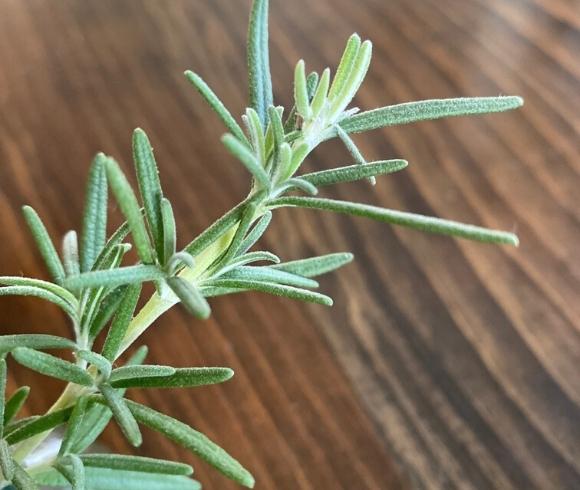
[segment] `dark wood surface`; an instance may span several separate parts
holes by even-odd
[[[335,67],[347,36],[354,31],[375,41],[374,61],[356,103],[365,108],[423,98],[508,94],[524,95],[526,107],[515,113],[419,124],[362,135],[356,139],[368,159],[403,157],[411,162],[408,170],[380,180],[375,189],[363,184],[345,185],[331,195],[517,231],[523,244],[517,249],[461,242],[353,219],[303,211],[279,212],[263,244],[287,259],[334,251],[353,250],[356,262],[322,281],[322,288],[336,299],[331,310],[252,293],[213,301],[214,316],[202,325],[175,308],[144,336],[154,363],[233,366],[237,377],[223,386],[197,390],[134,392],[132,396],[191,423],[228,449],[256,474],[259,489],[390,489],[394,488],[469,489],[580,489],[580,260],[579,252],[580,4],[574,0],[272,0],[272,65],[277,102],[290,103],[292,65],[303,56],[311,68]],[[79,225],[84,179],[93,153],[103,149],[129,165],[131,130],[143,126],[154,143],[166,192],[175,204],[183,244],[245,195],[248,177],[217,142],[223,128],[181,76],[188,67],[202,74],[237,115],[245,107],[244,42],[249,1],[234,0],[0,0],[0,270],[5,274],[46,275],[19,214],[24,202],[39,209],[55,237]],[[0,299],[0,331],[67,333],[67,326],[55,309],[32,300]],[[220,475],[148,431],[140,453],[192,461],[206,489],[236,488]],[[51,404],[60,385],[16,368],[9,384],[32,384],[29,412],[36,413]],[[311,169],[350,162],[340,144],[328,144],[311,158]],[[114,450],[129,451],[115,427],[107,431],[105,442]]]

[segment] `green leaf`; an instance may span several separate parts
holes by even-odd
[[[301,142],[297,147],[293,148],[290,163],[284,170],[282,173],[281,180],[279,181],[284,181],[292,177],[298,169],[305,159],[311,150],[309,144],[305,142]]]
[[[306,277],[315,277],[335,270],[349,263],[354,259],[352,253],[334,253],[317,257],[313,257],[299,260],[286,262],[270,266],[273,270],[274,269]]]
[[[299,288],[266,282],[234,279],[219,279],[211,282],[211,286],[223,288],[231,288],[257,291],[298,300],[320,304],[328,306],[332,306],[333,303],[331,298],[322,294]]]
[[[286,142],[290,143],[295,139],[301,135],[301,131],[296,130],[297,124],[297,116],[296,107],[295,104],[292,108],[284,125],[285,137]],[[312,98],[316,90],[318,83],[319,75],[315,72],[311,72],[306,79],[306,85],[308,97],[309,101]]]
[[[286,181],[282,186],[277,189],[278,192],[281,193],[285,192],[290,189],[298,189],[308,194],[313,195],[318,195],[318,189],[314,185],[307,181],[300,178],[291,178]]]
[[[65,282],[68,289],[75,290],[105,286],[109,288],[115,288],[127,284],[136,284],[151,281],[157,281],[164,278],[164,273],[157,266],[149,265],[137,265],[133,266],[129,266],[108,270],[98,270],[85,273],[67,278]]]
[[[270,126],[273,136],[274,146],[276,149],[280,147],[284,141],[284,129],[280,113],[276,107],[270,106],[268,109],[268,114],[269,118]]]
[[[304,288],[316,288],[320,285],[316,281],[291,273],[264,266],[241,266],[221,276],[224,279],[234,279],[266,282],[286,285]]]
[[[507,244],[517,246],[519,242],[517,236],[512,233],[487,229],[471,225],[463,224],[452,221],[410,213],[381,208],[375,206],[320,198],[298,197],[282,197],[269,202],[271,207],[290,206],[331,211],[356,216],[360,216],[428,232],[454,236],[489,243]]]
[[[71,448],[71,452],[76,453],[82,453],[94,442],[107,426],[113,414],[108,407],[99,403],[92,402],[89,405],[85,416],[81,425],[76,432],[77,433],[73,447]],[[148,350],[146,346],[140,346],[128,360],[126,365],[137,365],[142,363],[146,357]],[[125,390],[121,389],[117,391],[123,396]]]
[[[273,102],[272,86],[269,63],[268,32],[268,0],[254,0],[252,6],[249,24],[247,50],[247,60],[249,80],[249,90],[250,106],[255,109],[259,116],[263,126],[266,126],[267,116],[267,109]]]
[[[258,221],[240,244],[237,251],[238,254],[242,254],[248,251],[261,237],[264,233],[268,227],[271,221],[272,217],[272,213],[268,210]]]
[[[68,408],[60,410],[41,416],[32,418],[24,423],[20,424],[17,428],[6,435],[5,439],[8,444],[12,445],[54,428],[66,422],[69,418],[72,412],[72,407],[68,407]]]
[[[163,231],[161,205],[161,200],[163,197],[159,176],[158,168],[153,153],[153,149],[146,134],[141,128],[136,128],[133,134],[133,155],[139,188],[142,200],[144,204],[145,214],[158,256],[161,257],[163,253]]]
[[[309,101],[305,70],[305,62],[301,58],[298,62],[295,68],[294,77],[294,93],[295,105],[298,113],[303,119],[307,120],[311,118],[312,112]]]
[[[112,324],[107,334],[101,354],[110,361],[114,361],[118,353],[119,349],[128,327],[133,317],[139,297],[141,293],[141,284],[134,284],[127,287],[123,295],[118,309]]]
[[[112,367],[111,363],[108,359],[101,355],[97,353],[86,350],[80,350],[76,352],[76,356],[81,359],[82,359],[97,368],[101,375],[106,379],[108,379],[111,373]]]
[[[108,384],[104,383],[99,386],[100,391],[104,397],[116,420],[123,433],[132,446],[139,447],[142,442],[142,437],[137,423],[132,413],[129,409],[126,402],[120,394]]]
[[[201,490],[201,485],[196,481],[184,476],[127,471],[104,468],[98,468],[86,467],[85,472],[86,488],[92,490]],[[58,472],[50,468],[36,474],[34,479],[44,486],[53,487],[62,487],[67,485],[66,481]]]
[[[117,388],[121,387],[128,388],[157,388],[194,387],[220,383],[224,382],[230,379],[234,374],[232,369],[220,367],[196,367],[192,368],[181,368],[175,369],[175,373],[168,376],[141,377],[137,377],[129,379],[120,379],[111,382],[112,386]]]
[[[351,182],[371,177],[392,173],[407,168],[408,164],[405,160],[394,159],[396,160],[387,160],[367,163],[365,166],[358,165],[354,165],[305,174],[300,176],[300,179],[308,182],[316,186],[325,186],[345,182]]]
[[[4,421],[5,417],[5,403],[6,385],[7,367],[5,359],[1,358],[0,361],[0,421]],[[2,438],[4,425],[0,423],[0,439]]]
[[[315,93],[313,97],[311,106],[312,110],[312,118],[315,119],[318,117],[324,107],[327,100],[330,78],[330,69],[326,68],[323,72],[319,83]]]
[[[101,468],[106,468],[114,470],[133,471],[147,473],[190,476],[193,472],[193,468],[189,465],[183,463],[159,459],[144,457],[119,454],[96,454],[92,453],[79,456],[86,467]]]
[[[86,371],[72,363],[46,353],[40,352],[27,347],[16,347],[11,353],[15,360],[22,365],[42,374],[73,383],[85,386],[93,386],[93,379]]]
[[[361,39],[355,32],[349,39],[347,43],[340,62],[331,87],[329,91],[328,97],[332,99],[343,91],[344,86],[351,73],[361,45]]]
[[[246,146],[241,143],[232,135],[228,133],[222,137],[222,142],[231,154],[237,158],[246,168],[263,188],[268,188],[270,183],[268,175],[256,157]]]
[[[448,117],[481,114],[500,112],[515,109],[523,105],[523,98],[515,96],[503,96],[499,97],[483,97],[425,100],[394,105],[363,112],[349,117],[340,122],[340,126],[348,133],[355,133],[368,131],[384,127],[411,123],[419,121],[438,119]]]
[[[62,441],[59,451],[59,456],[65,455],[71,452],[76,441],[79,430],[83,423],[84,418],[87,412],[88,400],[87,396],[82,396],[77,399],[75,404],[72,409]]]
[[[62,299],[62,297],[53,293],[46,289],[33,286],[9,286],[0,288],[0,296],[30,296],[45,300],[55,304],[65,311],[71,318],[76,319],[77,317],[77,311],[70,303]]]
[[[14,473],[14,462],[11,454],[10,449],[7,443],[4,439],[0,439],[0,468],[4,479],[10,481],[13,479]]]
[[[247,124],[248,130],[250,135],[256,158],[261,166],[265,165],[266,159],[266,149],[264,133],[264,128],[262,125],[258,115],[255,110],[251,108],[246,108],[246,116],[244,120]]]
[[[106,157],[103,153],[99,153],[94,159],[90,169],[87,185],[85,206],[83,218],[83,225],[82,229],[80,257],[81,261],[81,271],[86,272],[90,270],[104,247],[106,239],[107,217],[108,193],[105,167]]]
[[[23,206],[23,212],[24,216],[38,248],[50,274],[56,283],[61,284],[65,276],[64,268],[61,261],[44,225],[35,210],[29,206]]]
[[[180,277],[167,278],[167,283],[171,289],[179,299],[188,312],[199,319],[206,320],[211,314],[211,309],[208,302],[202,295],[197,287]]]
[[[62,251],[64,267],[66,275],[74,275],[80,273],[80,269],[78,245],[77,231],[71,230],[64,236],[63,240]]]
[[[61,458],[60,458],[54,463],[54,467],[68,480],[72,486],[72,490],[85,490],[85,472],[83,464],[79,456],[73,454],[69,454]]]
[[[14,473],[12,483],[16,488],[18,490],[38,490],[37,486],[29,474],[19,465],[15,461],[14,466]]]
[[[161,263],[165,265],[170,258],[176,253],[176,225],[172,206],[169,200],[163,197],[161,200],[162,234],[163,238],[163,252],[160,258]]]
[[[189,70],[185,72],[186,79],[187,78],[216,113],[220,118],[227,128],[238,140],[247,145],[248,143],[247,139],[242,129],[222,102],[200,76]]]
[[[135,366],[124,366],[114,369],[111,375],[110,381],[112,385],[125,380],[134,380],[145,377],[148,378],[172,376],[176,371],[176,369],[170,366],[156,365],[137,365]]]
[[[229,478],[242,485],[250,488],[254,487],[254,477],[226,452],[210,440],[204,435],[185,424],[173,418],[142,405],[131,401],[127,401],[128,407],[139,422],[163,434],[170,439],[196,454]]]
[[[246,236],[254,220],[256,214],[257,208],[253,201],[247,202],[247,204],[238,226],[226,253],[220,262],[226,265],[230,260],[238,255],[240,247]]]
[[[26,386],[19,387],[5,403],[4,416],[4,426],[10,423],[20,410],[24,404],[30,392],[30,387]]]
[[[37,279],[15,276],[0,276],[0,285],[11,286],[15,286],[32,287],[42,289],[59,297],[73,308],[78,308],[78,300],[74,295],[64,288],[60,286],[50,282]]]
[[[107,180],[123,214],[127,220],[128,225],[131,231],[138,255],[144,264],[152,264],[154,260],[153,257],[153,251],[149,237],[137,199],[126,177],[115,160],[108,158],[105,165],[107,176]]]
[[[76,344],[69,339],[45,334],[15,334],[13,335],[6,335],[0,336],[0,352],[8,352],[18,347],[26,347],[37,350],[48,349],[76,349]]]
[[[100,253],[95,260],[93,265],[90,270],[97,270],[103,268],[104,264],[108,263],[109,259],[108,259],[121,244],[123,240],[127,237],[130,231],[128,223],[124,222],[111,236]]]
[[[214,274],[214,278],[226,273],[231,270],[244,265],[260,261],[266,261],[275,263],[279,263],[280,259],[275,255],[269,252],[259,251],[251,252],[240,256],[232,260],[225,266],[221,268]]]

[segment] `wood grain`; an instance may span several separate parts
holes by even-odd
[[[517,113],[416,124],[356,137],[368,159],[403,157],[411,162],[408,170],[381,180],[374,189],[362,184],[346,184],[329,195],[517,231],[522,244],[519,250],[461,242],[358,220],[303,211],[280,211],[263,245],[288,259],[346,249],[355,252],[356,263],[322,281],[322,288],[336,299],[332,310],[254,294],[213,300],[214,317],[201,325],[176,308],[144,336],[154,363],[170,360],[179,365],[226,365],[235,368],[236,378],[223,386],[186,391],[135,391],[132,396],[191,423],[236,455],[257,476],[257,488],[268,489],[453,489],[580,489],[580,277],[578,191],[580,187],[579,4],[574,0],[293,0],[271,0],[272,68],[277,102],[290,103],[292,66],[302,56],[313,70],[336,65],[344,40],[354,31],[375,41],[374,62],[356,103],[364,108],[424,98],[506,94],[522,94],[527,104]],[[245,106],[244,41],[249,2],[238,0],[0,0],[0,224],[3,234],[0,250],[1,273],[46,276],[20,217],[19,207],[26,202],[40,209],[54,237],[78,226],[87,166],[95,152],[102,149],[129,165],[131,129],[142,126],[154,142],[166,193],[174,202],[183,243],[244,196],[248,177],[216,141],[224,130],[180,74],[188,67],[200,73],[237,115]],[[54,309],[33,300],[0,299],[0,331],[67,333],[65,321]],[[9,385],[32,384],[29,413],[38,413],[52,402],[60,385],[14,368]],[[140,453],[192,461],[190,456],[148,431]],[[341,145],[329,143],[311,158],[310,169],[350,163]],[[236,488],[215,472],[194,460],[198,478],[209,488]],[[114,426],[106,432],[105,443],[114,450],[130,451]]]

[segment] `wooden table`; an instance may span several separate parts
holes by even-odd
[[[580,8],[575,0],[272,0],[272,67],[277,101],[289,105],[293,64],[302,56],[314,70],[336,65],[345,40],[353,30],[375,41],[373,65],[356,102],[363,108],[436,97],[518,94],[527,99],[523,110],[507,114],[431,122],[379,131],[356,138],[367,159],[403,157],[411,162],[408,170],[382,179],[374,189],[363,183],[344,185],[330,195],[517,231],[522,243],[519,249],[461,242],[364,221],[303,211],[280,212],[262,245],[288,259],[335,251],[353,250],[356,262],[322,280],[322,290],[334,296],[335,307],[308,306],[255,293],[216,299],[211,320],[197,323],[177,307],[142,339],[151,347],[150,362],[234,367],[237,376],[224,386],[184,391],[138,391],[130,395],[189,422],[228,449],[255,473],[260,489],[516,488],[580,489],[580,301],[579,220]],[[248,0],[0,0],[0,264],[2,273],[46,276],[19,214],[24,202],[39,208],[54,237],[79,226],[84,182],[90,160],[98,149],[112,154],[130,168],[130,130],[143,126],[153,140],[167,195],[174,201],[183,244],[244,196],[248,176],[217,141],[224,129],[181,75],[184,69],[199,71],[237,115],[245,108],[245,38]],[[1,332],[51,332],[65,336],[68,327],[56,309],[33,300],[1,298]],[[17,368],[9,384],[32,384],[29,412],[36,413],[51,404],[60,385]],[[139,453],[192,461],[189,455],[149,431]],[[311,158],[310,169],[351,163],[340,144],[328,144]],[[194,460],[198,476],[208,489],[236,488],[201,462]],[[115,426],[106,432],[106,443],[117,451],[130,451]]]

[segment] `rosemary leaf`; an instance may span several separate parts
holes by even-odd
[[[129,381],[141,378],[146,378],[165,377],[173,375],[176,371],[176,369],[170,366],[154,365],[138,365],[134,366],[124,366],[114,369],[111,375],[110,379],[111,385],[127,380]]]
[[[281,263],[270,266],[273,269],[287,272],[305,277],[315,277],[335,270],[349,263],[354,259],[352,253],[334,253],[316,257],[314,257]]]
[[[123,295],[112,324],[107,334],[101,353],[105,358],[112,362],[115,360],[120,346],[132,318],[139,298],[141,293],[141,284],[134,284],[127,287]]]
[[[288,179],[282,187],[278,189],[280,192],[281,188],[284,191],[295,188],[300,190],[308,194],[313,195],[318,195],[318,189],[313,184],[308,181],[301,178],[301,177],[294,178]]]
[[[131,231],[138,255],[145,264],[153,264],[153,253],[149,237],[137,199],[127,179],[116,161],[111,158],[108,158],[105,165],[108,182],[123,214],[127,220],[128,225]]]
[[[317,281],[288,272],[264,266],[257,267],[253,266],[240,266],[235,269],[222,276],[222,279],[234,279],[266,282],[298,287],[303,288],[317,288],[319,285]]]
[[[173,418],[140,404],[127,400],[128,407],[139,422],[163,434],[170,439],[196,454],[230,479],[246,487],[253,488],[254,482],[252,475],[224,450],[211,441],[204,435],[185,424]]]
[[[87,272],[91,269],[96,259],[101,252],[105,244],[106,236],[108,193],[105,168],[106,156],[102,153],[98,153],[94,159],[90,169],[87,185],[81,238],[80,257],[81,272]]]
[[[190,476],[193,472],[193,468],[189,465],[183,463],[159,459],[137,456],[132,456],[120,454],[98,454],[92,453],[79,456],[86,467],[99,468],[107,468],[115,470],[133,471],[147,473]]]
[[[10,449],[7,443],[4,439],[0,439],[0,468],[2,475],[5,480],[11,481],[14,476],[14,462],[11,454]]]
[[[5,426],[10,423],[13,419],[18,413],[24,404],[30,392],[30,386],[21,386],[16,390],[6,402],[5,405],[3,422]]]
[[[44,225],[35,210],[29,206],[23,206],[23,214],[38,248],[50,274],[56,283],[60,284],[64,281],[65,273],[64,268],[61,261]]]
[[[273,138],[274,142],[274,146],[277,150],[284,141],[284,129],[281,116],[279,110],[273,106],[269,106],[268,109],[268,113],[270,125],[272,129]]]
[[[82,396],[77,399],[75,404],[72,409],[62,440],[58,455],[63,456],[69,454],[75,443],[80,426],[81,427],[84,418],[87,411],[88,399],[86,396]]]
[[[139,188],[142,200],[144,204],[145,213],[153,241],[159,257],[161,257],[163,252],[163,230],[162,226],[161,201],[163,197],[158,168],[153,153],[153,149],[145,132],[141,128],[134,129],[132,148],[138,183]]]
[[[65,234],[63,240],[62,249],[63,263],[66,275],[75,275],[80,273],[79,253],[78,246],[78,240],[76,231],[72,230]]]
[[[240,244],[237,251],[238,254],[242,254],[248,251],[259,239],[264,233],[268,227],[271,221],[272,217],[272,213],[268,210],[258,221]]]
[[[394,159],[396,160],[387,160],[374,162],[370,162],[363,166],[357,164],[349,166],[326,170],[305,174],[300,176],[301,180],[306,181],[316,186],[325,186],[345,182],[350,182],[360,180],[366,178],[392,173],[407,168],[408,164],[405,160]]]
[[[161,263],[165,265],[170,258],[176,253],[176,225],[172,206],[169,200],[162,197],[160,206],[161,210],[162,231],[163,243],[163,252],[160,258]]]
[[[328,306],[332,306],[333,303],[331,298],[325,295],[311,291],[294,287],[266,282],[235,279],[219,279],[212,282],[210,286],[224,288],[231,288],[257,291],[298,300],[320,304]]]
[[[309,102],[305,71],[305,64],[304,60],[299,60],[295,68],[294,77],[294,94],[295,104],[298,114],[303,118],[307,120],[311,118],[312,112]]]
[[[241,142],[247,145],[248,143],[247,139],[239,125],[225,106],[217,96],[200,76],[189,70],[185,72],[186,79],[187,78],[216,113],[220,118],[230,132]]]
[[[336,131],[338,136],[341,140],[353,158],[356,164],[361,165],[366,165],[367,163],[365,159],[360,151],[350,136],[337,124]],[[369,181],[372,185],[376,185],[376,180],[374,176],[369,177]]]
[[[267,109],[273,102],[272,86],[269,63],[268,36],[268,0],[254,0],[252,6],[249,23],[247,53],[247,59],[249,82],[249,90],[250,106],[255,109],[264,128],[267,123]]]
[[[261,165],[264,165],[266,161],[266,148],[264,134],[264,129],[257,113],[254,109],[248,108],[246,111],[246,115],[248,123],[248,127],[255,152],[256,158]]]
[[[260,261],[264,261],[276,263],[279,263],[280,261],[279,257],[269,252],[261,251],[256,251],[245,254],[231,260],[228,264],[221,268],[219,270],[213,277],[219,276],[228,272],[229,271],[241,266],[251,263]]]
[[[21,466],[14,462],[14,473],[12,483],[17,490],[38,490],[38,488],[34,481],[31,477]]]
[[[73,383],[85,386],[93,386],[93,379],[86,371],[72,363],[46,353],[41,352],[25,347],[16,347],[11,353],[15,360],[22,365],[42,374]]]
[[[0,336],[0,353],[8,352],[19,347],[25,347],[36,350],[51,349],[75,349],[76,345],[74,342],[66,338],[44,334],[15,334]]]
[[[46,289],[32,286],[9,286],[0,288],[0,296],[30,296],[54,303],[66,312],[71,318],[75,319],[77,315],[77,311],[71,304],[64,300],[63,300],[61,296],[57,295]]]
[[[221,383],[230,379],[235,374],[230,368],[216,367],[195,367],[193,368],[177,368],[173,374],[166,376],[160,376],[148,377],[146,376],[111,380],[112,386],[118,388],[130,388],[134,387],[143,388],[164,388],[187,387],[193,387]]]
[[[63,287],[50,282],[37,279],[17,276],[0,276],[0,285],[13,286],[28,286],[42,289],[48,292],[58,296],[64,301],[68,303],[71,307],[75,308],[78,306],[78,302],[75,296]]]
[[[225,255],[221,260],[221,263],[226,264],[233,258],[238,255],[241,245],[245,238],[254,220],[256,212],[256,205],[251,201],[247,203],[247,204],[237,229]]]
[[[188,312],[198,319],[206,320],[211,314],[211,308],[207,301],[202,295],[197,287],[180,277],[167,278],[167,283],[171,289],[179,299]]]
[[[311,107],[312,111],[312,119],[316,119],[319,115],[323,108],[326,102],[328,93],[330,78],[330,69],[326,68],[323,72],[320,81],[312,99]]]
[[[356,114],[341,121],[340,125],[347,133],[358,133],[389,126],[406,124],[426,120],[440,119],[446,117],[482,114],[500,112],[515,109],[523,105],[523,98],[515,96],[503,96],[499,97],[481,97],[428,100],[398,104]]]
[[[27,422],[22,424],[15,430],[6,435],[5,440],[11,445],[15,444],[63,424],[68,420],[72,412],[72,407],[68,407],[68,408],[55,411],[42,416],[35,417]]]
[[[71,490],[85,490],[85,472],[83,464],[78,455],[69,454],[60,458],[54,463],[54,467],[62,474],[71,485]]]
[[[126,402],[120,394],[107,383],[102,383],[99,388],[113,414],[113,416],[117,422],[121,430],[132,446],[137,447],[141,445],[142,441],[142,437],[136,420],[132,413],[129,409]]]
[[[241,143],[232,135],[228,133],[222,137],[222,141],[230,153],[238,159],[246,168],[263,188],[269,188],[269,179],[268,175],[254,154],[245,146]]]
[[[359,35],[355,33],[349,39],[347,43],[338,67],[337,71],[328,94],[329,99],[334,99],[336,95],[341,93],[347,80],[350,75],[359,51],[361,43]]]
[[[89,334],[89,338],[92,339],[96,338],[102,330],[111,319],[118,309],[128,286],[121,286],[114,290],[104,298],[102,300],[99,306],[99,309],[90,323]]]
[[[0,422],[5,421],[5,415],[6,405],[5,403],[6,385],[7,367],[5,359],[1,357],[0,362]],[[0,423],[0,440],[3,436],[4,423]]]
[[[164,273],[158,267],[151,265],[136,265],[132,266],[121,267],[109,270],[98,270],[85,273],[72,277],[67,278],[65,282],[68,288],[72,290],[79,290],[85,288],[91,288],[103,286],[110,288],[115,288],[127,284],[133,284],[142,283],[148,281],[156,281],[164,278]]]
[[[507,244],[517,246],[519,242],[517,236],[512,233],[488,229],[447,220],[410,213],[382,208],[370,205],[318,198],[300,197],[281,197],[270,202],[271,207],[289,206],[323,210],[365,217],[428,232],[454,236],[487,243]]]

